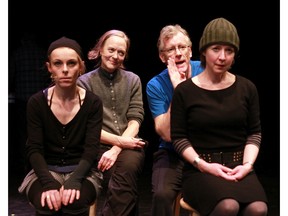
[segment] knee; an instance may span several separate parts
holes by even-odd
[[[158,190],[153,193],[153,199],[156,201],[163,202],[167,203],[165,202],[173,203],[176,197],[175,198],[175,193],[174,193],[171,191],[163,189],[164,190]]]
[[[222,212],[228,213],[226,214],[228,215],[235,215],[239,212],[240,206],[239,208],[239,204],[231,204],[233,205],[228,205],[222,206],[223,208],[222,207]]]
[[[264,207],[263,205],[262,207],[258,207],[260,208],[254,209],[255,214],[254,212],[253,215],[264,216],[266,216],[268,214],[268,210],[267,206]]]
[[[214,212],[220,215],[224,214],[227,215],[237,215],[240,209],[240,205],[239,204],[236,200],[230,199],[225,199],[221,201],[217,204],[217,205],[214,210]]]
[[[134,162],[136,163],[131,163],[125,164],[125,167],[128,172],[135,173],[135,172],[137,173],[141,171],[142,169],[142,167],[140,163],[136,161]]]
[[[244,213],[248,215],[262,216],[266,216],[268,213],[268,208],[266,203],[262,202],[254,202],[250,204],[244,209]]]
[[[37,213],[37,214],[42,215],[42,214],[45,215],[52,215],[56,213],[56,211],[52,210],[50,210],[46,202],[44,208],[41,204],[41,200],[40,196],[36,196],[32,197],[30,193],[30,196],[28,196],[29,203],[32,205]]]
[[[128,149],[126,149],[122,151],[118,157],[118,159],[117,161],[124,164],[129,167],[141,167],[144,163],[145,159],[145,155],[144,151],[140,151]]]
[[[89,214],[90,206],[89,204],[89,206],[80,204],[80,203],[75,202],[72,204],[70,204],[66,206],[62,206],[62,209],[61,209],[63,213],[63,215],[78,215],[76,216],[83,215],[87,215]]]
[[[131,154],[130,158],[129,159],[128,161],[126,158],[126,160],[119,162],[118,161],[118,166],[123,168],[124,169],[129,173],[130,172],[134,173],[135,172],[139,172],[137,171],[142,170],[143,166],[143,159]]]

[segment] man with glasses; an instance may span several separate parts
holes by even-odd
[[[159,149],[154,153],[153,158],[152,183],[152,191],[153,195],[152,200],[152,216],[173,216],[173,203],[181,189],[183,161],[175,151],[170,136],[170,106],[174,90],[178,84],[204,71],[200,64],[200,61],[191,61],[192,53],[192,44],[188,32],[179,25],[168,25],[162,28],[157,44],[160,60],[167,65],[167,68],[153,78],[147,83],[146,92],[149,106],[154,122],[156,132],[160,137]]]

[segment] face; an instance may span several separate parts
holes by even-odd
[[[167,64],[168,59],[170,58],[174,60],[179,71],[185,73],[187,75],[190,69],[190,59],[192,56],[192,51],[190,46],[188,46],[187,37],[180,32],[175,35],[169,39],[164,42],[163,50],[160,54],[160,59],[161,59],[163,63]]]
[[[232,46],[226,45],[214,44],[216,45],[212,45],[207,48],[204,54],[206,58],[206,68],[208,68],[216,73],[222,73],[228,71],[231,67],[234,61],[235,53],[234,49]]]
[[[125,58],[126,54],[127,45],[124,39],[118,36],[110,36],[105,42],[100,52],[101,56],[101,67],[105,69],[107,71],[112,73],[118,68],[121,66]]]
[[[59,85],[63,87],[68,86],[75,85],[78,77],[80,73],[81,64],[80,59],[76,51],[70,48],[66,47],[61,47],[52,51],[50,55],[49,62],[46,63],[49,71],[51,73],[56,85]]]

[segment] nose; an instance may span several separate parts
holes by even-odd
[[[68,69],[67,64],[63,64],[63,71],[62,72],[66,74],[67,72],[68,74]]]
[[[118,58],[118,52],[116,51],[112,53],[112,57],[114,58]]]
[[[223,48],[219,53],[219,59],[221,59],[221,60],[226,58],[225,50]]]

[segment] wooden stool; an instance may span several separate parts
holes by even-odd
[[[96,210],[97,206],[96,203],[98,201],[95,201],[95,203],[90,206],[89,212],[89,216],[96,216]]]
[[[180,200],[182,196],[182,194],[183,193],[179,192],[174,202],[174,216],[180,216]]]
[[[184,209],[188,211],[189,211],[189,216],[200,216],[200,214],[193,208],[182,199],[184,198],[181,198],[180,201],[180,206]]]

